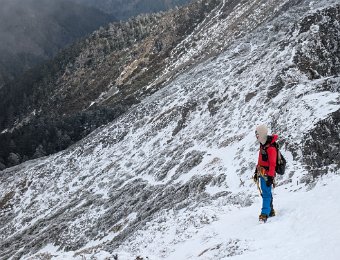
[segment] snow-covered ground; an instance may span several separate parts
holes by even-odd
[[[340,207],[337,199],[340,194],[340,176],[321,180],[316,188],[310,191],[290,192],[284,187],[277,188],[274,197],[277,216],[272,218],[265,224],[260,224],[257,220],[262,201],[259,197],[252,206],[243,208],[231,208],[222,206],[215,222],[198,230],[197,234],[191,239],[174,247],[175,252],[171,253],[166,259],[225,259],[229,257],[233,259],[251,259],[256,260],[264,259],[297,260],[301,259],[318,260],[324,259],[335,260],[340,257],[340,221],[338,217],[340,213]]]
[[[221,212],[216,216],[217,220],[211,224],[199,230],[195,237],[174,247],[175,252],[170,254],[166,259],[221,259],[233,256],[233,259],[261,259],[265,258],[278,259],[332,259],[337,260],[340,256],[340,228],[340,221],[338,217],[340,210],[337,200],[339,193],[340,177],[325,180],[310,192],[303,191],[293,194],[280,187],[275,193],[275,203],[278,215],[263,225],[258,223],[257,218],[261,203],[260,197],[252,206],[244,208],[237,208],[221,207]]]
[[[259,223],[257,219],[261,206],[261,198],[257,196],[255,203],[248,207],[231,206],[223,204],[223,198],[214,202],[214,205],[194,209],[186,209],[176,213],[163,215],[148,224],[144,231],[140,232],[133,242],[123,246],[116,251],[120,260],[128,260],[135,259],[136,255],[127,253],[135,242],[139,244],[139,255],[150,260],[166,259],[171,260],[200,259],[204,260],[219,259],[249,259],[258,260],[266,258],[281,260],[298,260],[302,259],[315,260],[338,260],[340,256],[340,209],[338,201],[340,194],[340,175],[330,177],[326,177],[320,180],[315,188],[308,191],[303,187],[299,192],[291,192],[288,185],[278,187],[274,191],[274,199],[277,216],[270,218],[266,224]],[[113,254],[103,251],[93,254],[85,254],[75,255],[76,252],[68,252],[58,251],[56,247],[50,245],[42,249],[39,253],[47,252],[53,255],[52,259],[89,259],[104,259],[109,256],[113,260]],[[203,216],[199,221],[195,218],[189,218],[193,215]],[[158,255],[165,254],[164,258]],[[193,222],[186,223],[189,219]],[[182,237],[184,232],[186,237]]]

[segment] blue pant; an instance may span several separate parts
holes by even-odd
[[[266,214],[268,217],[270,213],[272,208],[272,186],[268,187],[265,180],[261,175],[260,177],[260,182],[262,193],[262,207],[261,214]]]

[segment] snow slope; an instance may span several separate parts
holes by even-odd
[[[340,221],[338,217],[340,210],[337,200],[339,194],[340,176],[321,180],[316,188],[311,191],[303,190],[297,193],[293,193],[281,186],[275,192],[275,200],[278,216],[272,218],[265,224],[259,224],[256,218],[262,202],[259,196],[252,206],[244,208],[216,205],[198,210],[213,222],[194,230],[192,237],[181,243],[176,242],[176,237],[172,234],[170,229],[166,231],[162,240],[158,234],[156,238],[149,234],[150,229],[141,234],[140,241],[157,240],[152,247],[143,242],[140,248],[146,245],[147,250],[141,250],[143,255],[150,256],[150,251],[158,253],[163,240],[170,245],[171,253],[164,259],[225,259],[231,257],[235,259],[263,259],[263,258],[296,260],[301,259],[338,259],[340,255],[340,228]],[[179,221],[172,217],[173,229],[180,228]],[[179,215],[192,214],[186,210]],[[151,259],[161,259],[157,255]],[[152,231],[152,223],[149,227]],[[185,232],[190,234],[189,229]]]
[[[340,109],[339,74],[325,71],[311,63],[310,68],[319,73],[318,78],[305,71],[299,60],[309,61],[320,59],[318,64],[330,62],[322,59],[334,51],[326,44],[338,41],[340,33],[339,23],[335,21],[340,8],[331,1],[319,1],[317,10],[311,1],[302,1],[301,5],[290,9],[277,18],[263,25],[252,33],[236,41],[221,54],[178,76],[175,80],[134,107],[130,111],[106,126],[102,127],[80,142],[67,150],[49,157],[28,162],[6,170],[0,174],[1,209],[0,214],[0,258],[39,259],[44,256],[56,259],[113,259],[117,253],[118,259],[134,259],[139,255],[147,259],[191,259],[262,258],[266,256],[276,259],[337,259],[339,255],[338,205],[336,198],[340,172],[336,162],[321,167],[325,174],[313,179],[304,160],[304,144],[309,132],[314,130],[319,122],[330,117]],[[278,215],[263,226],[257,223],[261,200],[251,179],[255,166],[258,146],[254,136],[255,125],[265,122],[272,131],[279,134],[283,152],[288,160],[287,175],[277,178],[275,202]],[[322,57],[312,50],[316,46],[322,47]],[[317,15],[323,19],[308,19],[309,15]],[[325,44],[323,27],[329,34]]]
[[[340,239],[340,233],[338,227],[340,223],[337,217],[339,213],[339,207],[336,199],[339,194],[339,177],[332,179],[324,180],[325,186],[320,185],[311,192],[288,193],[282,188],[276,191],[275,201],[278,209],[278,216],[272,219],[265,225],[259,225],[254,217],[259,209],[260,199],[257,200],[254,205],[248,208],[233,211],[230,215],[227,213],[215,224],[208,228],[208,232],[214,232],[219,235],[204,245],[206,246],[211,243],[213,248],[222,242],[222,250],[217,250],[217,252],[209,251],[204,259],[219,259],[221,255],[237,255],[239,250],[236,245],[249,251],[234,259],[261,259],[265,258],[280,259],[337,259],[340,255],[339,247]],[[171,257],[168,259],[182,259],[175,257]],[[230,243],[224,241],[233,241],[234,245]],[[235,252],[227,250],[235,248]]]
[[[340,223],[339,215],[340,209],[337,199],[340,195],[340,176],[322,178],[314,189],[307,191],[304,187],[298,192],[292,192],[286,187],[278,187],[274,192],[274,199],[278,215],[268,220],[267,224],[261,224],[256,220],[261,206],[261,197],[254,194],[255,188],[251,191],[256,198],[251,206],[245,207],[226,205],[224,198],[214,201],[213,205],[182,210],[178,212],[171,211],[161,215],[153,221],[147,224],[143,231],[138,232],[135,240],[121,246],[117,251],[120,260],[126,260],[135,259],[136,254],[129,253],[135,246],[139,256],[148,257],[143,259],[167,259],[171,260],[198,259],[260,259],[264,258],[298,260],[302,259],[319,260],[323,259],[336,260],[340,255]],[[58,251],[56,247],[49,245],[40,251],[38,255],[46,253],[52,254],[54,259],[86,259],[92,257],[96,259],[104,259],[116,255],[103,251],[88,254],[83,253],[75,257],[75,252],[68,252]],[[34,257],[30,259],[38,259]]]

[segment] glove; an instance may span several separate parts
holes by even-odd
[[[267,176],[266,185],[268,187],[270,187],[273,183],[274,178],[271,176]]]
[[[256,169],[254,174],[253,177],[254,182],[257,182],[258,180],[258,178],[257,169]]]
[[[256,172],[253,176],[254,183],[255,182],[259,181],[258,180],[258,176]]]

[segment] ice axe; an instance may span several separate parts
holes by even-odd
[[[259,177],[257,173],[256,174],[257,177],[256,180],[254,178],[254,182],[256,182],[257,187],[262,198],[262,191],[259,184]]]

